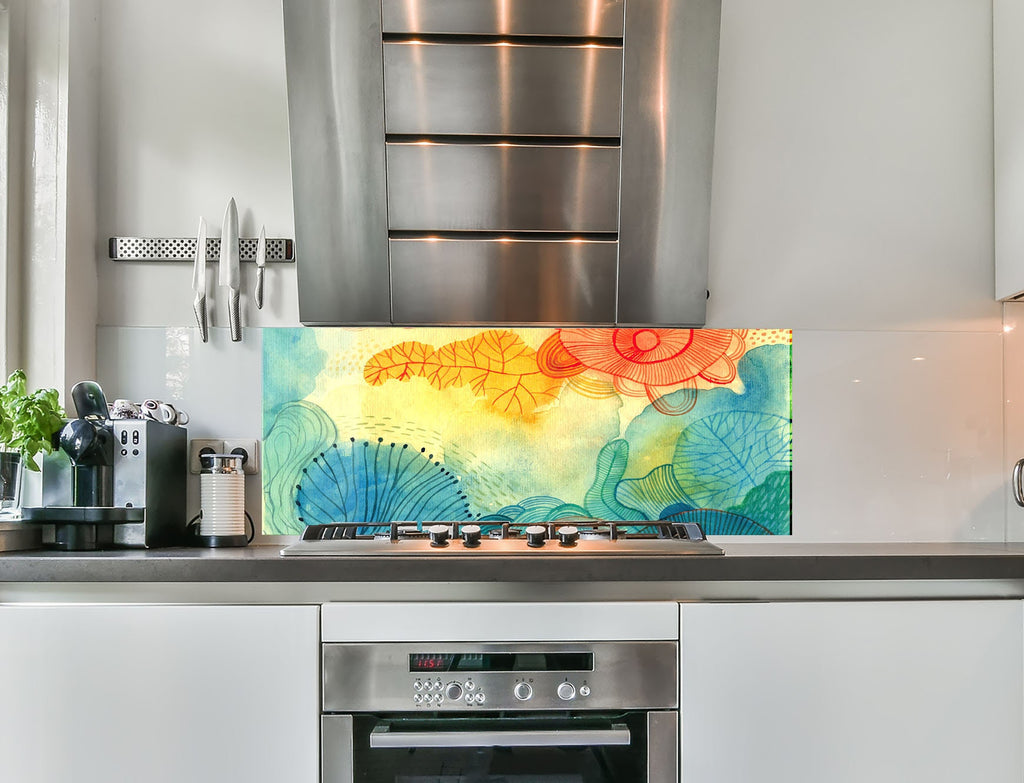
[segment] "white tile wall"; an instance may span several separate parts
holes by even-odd
[[[1002,465],[1001,335],[997,333],[861,332],[800,332],[794,338],[794,393],[793,540],[830,541],[1003,541],[1005,472]]]
[[[189,327],[149,328],[100,327],[97,331],[99,356],[97,378],[109,401],[122,398],[138,401],[148,398],[168,401],[189,414],[188,438],[262,438],[262,332],[258,329],[243,329],[242,342],[232,343],[228,328],[210,328],[210,342],[204,344],[199,338],[197,329]],[[260,476],[246,476],[246,507],[259,529],[262,505]],[[188,507],[190,516],[199,512],[198,476],[190,476],[188,484]]]

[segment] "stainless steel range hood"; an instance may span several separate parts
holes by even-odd
[[[721,0],[283,0],[300,318],[304,324],[573,323],[702,325],[705,319],[709,215]]]

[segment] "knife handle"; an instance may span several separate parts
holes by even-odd
[[[202,342],[208,342],[208,328],[205,296],[197,294],[193,303],[193,307]]]
[[[257,266],[256,273],[256,281],[254,295],[254,301],[257,309],[262,309],[264,293],[264,267],[260,266]]]
[[[229,310],[229,323],[232,342],[241,342],[240,309],[240,292],[236,289],[230,291]]]

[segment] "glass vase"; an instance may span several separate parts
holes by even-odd
[[[3,451],[0,455],[0,519],[20,518],[21,512],[22,476],[24,468],[20,453]]]

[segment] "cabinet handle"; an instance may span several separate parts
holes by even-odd
[[[631,741],[630,731],[625,725],[614,724],[608,729],[568,729],[549,731],[526,730],[484,731],[415,731],[391,732],[387,725],[375,727],[370,734],[369,743],[371,748],[480,747],[542,747],[628,745]]]
[[[1012,488],[1015,501],[1019,506],[1024,507],[1024,485],[1022,485],[1022,478],[1024,478],[1024,459],[1020,459],[1015,465],[1013,469]]]

